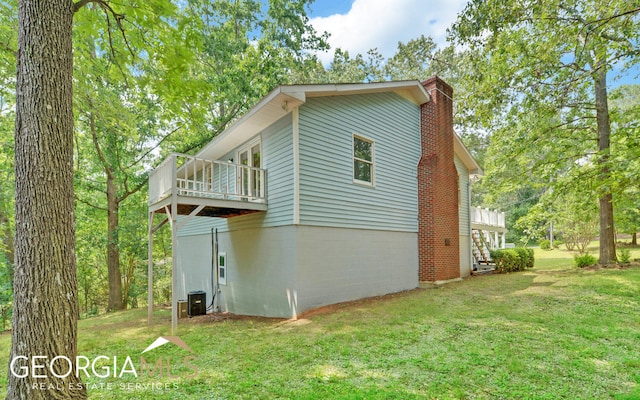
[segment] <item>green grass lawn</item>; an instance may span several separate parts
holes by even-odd
[[[544,252],[537,250],[535,269],[520,273],[474,277],[437,289],[425,289],[339,306],[331,313],[318,313],[296,321],[257,319],[228,319],[217,322],[194,318],[181,325],[178,334],[194,351],[198,376],[189,378],[182,359],[188,352],[175,346],[165,346],[152,352],[148,358],[171,357],[175,378],[159,377],[84,379],[88,384],[112,383],[113,391],[95,387],[89,391],[91,399],[215,399],[219,398],[386,399],[436,398],[441,399],[571,399],[640,398],[640,268],[585,270],[573,269],[572,254],[559,250]],[[91,358],[99,355],[118,356],[119,361],[130,355],[137,367],[141,351],[159,336],[170,334],[169,311],[157,310],[155,326],[147,327],[145,310],[140,309],[92,318],[80,322],[79,353]],[[10,336],[0,335],[0,375],[6,376]],[[134,387],[138,384],[167,383],[169,387],[152,390]],[[6,379],[2,379],[1,389],[6,392]],[[634,257],[640,257],[640,250],[635,250]]]

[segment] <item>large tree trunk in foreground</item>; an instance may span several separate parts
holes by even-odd
[[[72,362],[74,369],[77,352],[77,325],[78,313],[75,250],[74,193],[73,185],[72,36],[73,1],[69,0],[20,0],[19,5],[15,146],[16,190],[15,223],[16,227],[14,301],[11,359],[19,360],[8,373],[7,399],[31,399],[86,398],[86,394],[74,372],[63,378],[55,377],[51,369],[58,375],[65,375],[70,367],[63,359],[53,365],[31,371],[32,356],[43,356],[50,360],[58,356],[64,356]],[[29,374],[19,378],[25,371],[24,367],[29,368]],[[40,358],[36,364],[46,364]],[[40,379],[33,376],[46,375]]]
[[[610,170],[608,164],[609,160],[610,142],[610,124],[608,106],[606,74],[606,67],[600,66],[595,77],[595,92],[598,138],[598,162],[600,170],[600,180],[602,186],[607,187],[606,183],[610,180]],[[613,206],[613,200],[611,191],[604,189],[599,195],[600,234],[599,259],[600,264],[608,264],[617,261],[616,253]]]
[[[633,232],[632,235],[631,245],[637,245],[637,233],[635,232]]]

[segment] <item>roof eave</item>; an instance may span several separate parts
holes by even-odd
[[[464,144],[459,136],[454,132],[454,152],[460,159],[468,170],[470,175],[475,175],[480,176],[484,175],[484,173],[480,166],[471,154]]]
[[[388,92],[394,92],[415,104],[420,105],[430,101],[430,96],[421,83],[416,81],[403,81],[368,83],[336,84],[301,85],[279,86],[264,97],[246,113],[201,149],[195,156],[203,158],[218,159],[233,149],[241,145],[272,124],[289,113],[294,108],[304,104],[308,98],[315,97]]]

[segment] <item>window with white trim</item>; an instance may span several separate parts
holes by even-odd
[[[220,252],[218,255],[218,283],[221,285],[226,285],[227,283],[227,257],[226,252]]]
[[[355,134],[353,136],[353,182],[373,185],[374,181],[374,141]]]

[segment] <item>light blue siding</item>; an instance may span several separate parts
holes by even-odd
[[[458,156],[454,156],[454,161],[459,177],[459,229],[460,235],[469,236],[470,234],[470,220],[469,187],[470,183],[468,170]]]
[[[420,126],[418,106],[393,93],[381,93],[308,99],[305,105],[301,106],[299,116],[300,136],[300,224],[307,225],[417,232],[417,185],[416,170],[420,155]],[[354,133],[374,141],[374,187],[365,186],[353,182],[353,158],[352,139]]]
[[[261,133],[262,152],[261,156],[262,168],[266,169],[267,179],[267,201],[268,211],[251,214],[227,219],[221,218],[195,217],[179,231],[179,236],[197,235],[210,233],[212,227],[216,227],[221,232],[260,227],[272,227],[293,224],[293,150],[292,121],[291,114],[288,114]],[[227,154],[221,159],[225,160],[236,157],[236,151],[244,146],[240,146]]]

